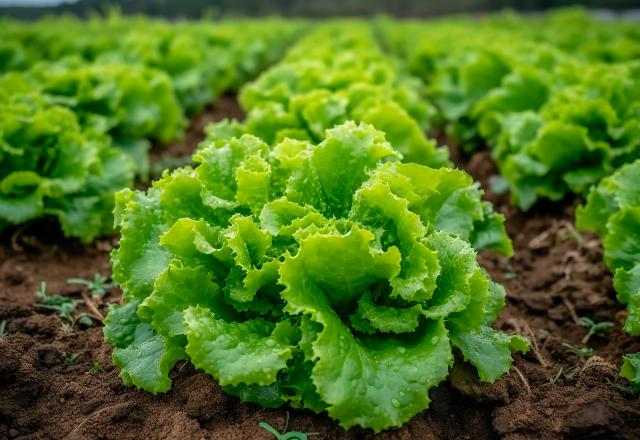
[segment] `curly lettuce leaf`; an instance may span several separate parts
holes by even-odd
[[[258,319],[240,323],[228,322],[217,318],[210,310],[191,306],[184,315],[188,343],[185,349],[195,366],[213,375],[222,386],[237,386],[242,383],[263,386],[274,384],[278,373],[286,367],[286,363],[292,356],[290,343],[278,328],[287,325],[285,320],[274,326],[272,323]]]
[[[155,394],[167,391],[171,386],[171,380],[169,374],[177,361],[185,359],[185,353],[180,343],[156,333],[152,327],[139,319],[136,313],[138,303],[134,301],[122,306],[111,306],[105,324],[104,332],[106,341],[114,347],[112,358],[115,365],[121,368],[120,377],[126,385],[134,385]]]
[[[626,206],[610,218],[607,224],[607,234],[604,239],[605,261],[608,267],[613,270],[620,268],[627,270],[632,268],[640,263],[640,206]]]

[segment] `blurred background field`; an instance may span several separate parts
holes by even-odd
[[[596,11],[601,15],[622,15],[634,17],[640,16],[640,0],[634,0],[440,0],[324,0],[320,1],[302,0],[186,0],[179,1],[163,0],[11,0],[0,0],[0,15],[10,16],[24,19],[34,19],[49,14],[70,13],[85,16],[113,7],[118,7],[125,13],[143,14],[171,18],[185,18],[250,16],[254,17],[274,15],[304,17],[369,16],[384,14],[401,17],[428,17],[446,14],[465,13],[482,13],[508,9],[525,12],[537,12],[555,8],[579,5]]]

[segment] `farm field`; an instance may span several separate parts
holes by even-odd
[[[271,20],[175,23],[117,16],[86,21],[62,18],[28,24],[4,20],[0,35],[0,438],[275,438],[258,423],[312,438],[638,438],[640,432],[640,273],[640,33],[633,22],[595,20],[579,9],[530,18],[505,13],[478,19],[460,17],[429,21],[341,20],[318,22]]]

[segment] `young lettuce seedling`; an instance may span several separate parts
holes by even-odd
[[[71,321],[77,306],[77,300],[58,295],[48,295],[46,292],[46,282],[41,281],[39,289],[37,293],[38,297],[43,304],[37,304],[36,306],[38,307],[55,311],[64,320]]]
[[[587,358],[593,355],[593,349],[589,347],[577,347],[567,343],[563,343],[562,345],[564,346],[567,352],[574,354],[580,357],[581,358]]]
[[[582,340],[582,344],[586,344],[592,336],[601,332],[605,332],[611,330],[615,324],[609,321],[602,321],[597,323],[587,317],[582,317],[578,320],[582,326],[588,329],[588,332]]]
[[[270,425],[266,422],[259,422],[259,426],[264,429],[270,433],[274,436],[276,440],[308,440],[308,436],[319,435],[319,433],[306,433],[295,431],[281,433],[276,429]]]
[[[91,293],[96,296],[103,297],[107,292],[107,290],[115,286],[113,283],[108,283],[107,281],[108,277],[106,277],[96,272],[94,276],[93,280],[91,280],[80,278],[72,278],[67,280],[67,284],[71,284],[80,285],[86,286]]]
[[[0,339],[6,336],[6,320],[2,320],[1,322],[0,320]]]

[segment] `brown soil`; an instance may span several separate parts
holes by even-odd
[[[0,235],[0,320],[6,320],[8,334],[0,340],[0,438],[44,439],[53,438],[85,439],[162,438],[268,439],[272,437],[257,426],[263,420],[277,428],[320,433],[314,438],[383,439],[549,439],[562,438],[597,439],[640,438],[640,401],[629,393],[625,382],[617,378],[621,354],[640,350],[640,342],[623,333],[624,310],[615,300],[610,276],[602,263],[600,244],[592,234],[577,235],[572,226],[575,200],[560,204],[539,204],[526,215],[509,206],[505,196],[487,195],[506,214],[508,230],[514,241],[516,255],[510,260],[489,252],[481,254],[481,263],[508,288],[508,304],[495,327],[526,334],[534,341],[530,354],[517,356],[511,374],[493,384],[478,383],[470,367],[456,366],[448,380],[431,393],[432,406],[402,428],[375,436],[362,428],[345,432],[326,416],[287,408],[269,411],[224,395],[210,377],[184,362],[173,372],[174,384],[170,392],[156,397],[121,385],[97,320],[90,328],[75,323],[71,334],[63,332],[60,318],[36,305],[36,291],[41,280],[47,281],[47,291],[80,299],[79,311],[105,313],[106,303],[120,300],[120,292],[115,287],[103,298],[89,297],[87,291],[64,282],[71,277],[90,277],[96,272],[109,275],[108,253],[117,239],[99,240],[86,247],[61,239],[53,223],[43,222]],[[204,121],[239,112],[231,97],[221,101],[230,107],[220,113],[216,106],[195,120],[186,142],[168,148],[173,154],[187,155],[200,140]],[[614,321],[615,329],[587,341],[594,354],[585,360],[567,351],[564,342],[582,348],[586,330],[577,323],[577,318],[586,316],[596,321]],[[467,159],[456,153],[457,163],[485,185],[495,169],[487,153],[476,153]],[[75,362],[68,362],[70,354],[77,355]]]
[[[155,145],[152,149],[150,153],[151,162],[156,161],[164,155],[170,155],[176,157],[188,156],[192,153],[204,136],[204,128],[211,122],[219,121],[226,118],[233,119],[244,119],[244,114],[237,101],[235,95],[229,94],[225,94],[218,98],[215,103],[199,114],[195,115],[190,121],[183,140],[170,145]]]

